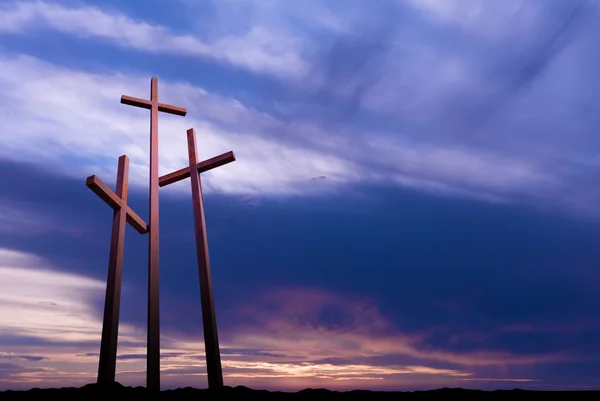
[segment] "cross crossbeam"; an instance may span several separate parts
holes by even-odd
[[[198,171],[198,173],[202,173],[229,163],[236,160],[234,153],[230,151],[217,156],[203,161],[196,164],[195,167]],[[159,177],[159,186],[162,187],[182,180],[190,177],[192,169],[189,166],[184,168],[163,176]]]
[[[228,152],[221,155],[201,162],[197,161],[196,135],[194,129],[187,130],[189,166],[159,178],[159,185],[162,187],[189,177],[191,177],[192,197],[199,277],[206,360],[209,389],[218,389],[223,387],[223,380],[214,302],[207,238],[200,173],[218,167],[236,160],[233,152]]]
[[[116,187],[116,193],[111,190],[94,174],[86,179],[86,185],[114,210],[112,228],[107,281],[98,372],[98,383],[103,384],[113,383],[115,379],[121,287],[125,228],[127,222],[131,225],[141,234],[148,233],[148,225],[127,205],[128,193],[129,158],[125,155],[119,157]]]
[[[147,100],[124,95],[122,95],[121,99],[121,103],[124,104],[151,110],[153,102]],[[158,111],[181,116],[186,116],[187,112],[186,108],[179,107],[161,103],[157,103]]]
[[[103,182],[94,174],[86,179],[86,185],[103,200],[114,210],[121,208],[124,208],[126,212],[126,220],[133,228],[141,234],[146,234],[148,231],[148,226],[143,219],[136,214],[123,200],[123,199],[116,194]]]

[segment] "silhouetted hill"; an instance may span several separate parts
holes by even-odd
[[[96,384],[89,384],[79,388],[42,389],[36,388],[26,391],[10,391],[0,392],[0,400],[103,400],[107,399],[154,400],[200,400],[204,401],[217,400],[306,400],[317,401],[317,399],[340,400],[450,400],[589,400],[600,400],[600,391],[528,391],[516,389],[512,390],[481,391],[477,390],[453,389],[446,388],[428,391],[400,392],[382,392],[359,390],[340,392],[323,389],[306,389],[295,393],[260,390],[253,390],[243,386],[233,387],[226,387],[218,392],[188,387],[174,390],[168,390],[158,393],[149,391],[142,387],[126,387],[116,382],[114,385],[102,387]]]

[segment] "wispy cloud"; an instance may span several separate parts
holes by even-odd
[[[98,314],[91,305],[98,298],[102,299],[105,286],[103,282],[86,277],[57,271],[41,259],[28,254],[0,248],[0,302],[3,312],[0,318],[0,326],[4,336],[24,337],[45,342],[94,343],[98,342],[98,335],[101,325]],[[128,329],[125,325],[123,333],[125,336]]]
[[[58,224],[55,217],[48,213],[40,212],[38,207],[28,202],[11,202],[10,196],[0,196],[0,233],[8,235],[17,235],[25,237],[34,237],[40,235],[54,232],[68,235],[74,237],[81,237],[92,233],[93,229],[76,224],[74,225],[66,224],[68,225]]]
[[[484,157],[461,150],[398,139],[389,132],[350,142],[335,132],[328,133],[315,125],[282,122],[267,114],[185,83],[162,82],[166,101],[192,105],[189,117],[184,120],[167,116],[161,119],[162,142],[160,170],[162,174],[187,166],[185,128],[195,127],[201,142],[200,157],[210,157],[232,149],[237,153],[238,161],[207,174],[207,189],[230,193],[249,194],[258,193],[299,193],[307,190],[312,178],[326,176],[325,184],[309,188],[327,188],[333,183],[363,182],[368,180],[395,181],[402,185],[452,194],[482,196],[480,192],[496,193],[497,198],[505,192],[525,190],[533,185],[551,184],[551,179],[540,172],[530,163],[491,155]],[[134,76],[90,74],[52,65],[30,57],[22,56],[12,60],[2,59],[0,79],[6,87],[1,97],[12,106],[12,118],[1,120],[3,132],[21,132],[5,138],[3,157],[28,156],[41,161],[51,161],[55,167],[68,174],[84,170],[98,175],[108,182],[114,174],[117,157],[124,152],[131,157],[131,180],[134,185],[146,185],[147,116],[145,112],[120,105],[118,99],[122,93],[143,97],[149,81]],[[79,106],[75,111],[71,105],[75,100]],[[187,191],[188,185],[182,183],[177,185]],[[116,150],[114,143],[123,143]],[[38,146],[30,147],[33,140]]]
[[[48,358],[43,356],[23,355],[13,354],[15,353],[0,352],[0,358],[2,359],[17,360],[34,361],[32,362],[40,361],[48,359]]]
[[[588,184],[599,170],[593,154],[595,117],[589,105],[593,99],[586,77],[594,72],[599,60],[577,56],[590,53],[594,43],[582,33],[594,33],[594,11],[576,13],[579,7],[513,0],[501,5],[491,2],[469,3],[468,18],[459,18],[453,2],[407,0],[386,3],[385,12],[370,11],[355,2],[344,11],[344,24],[324,11],[324,19],[293,15],[290,5],[225,2],[210,9],[222,19],[229,9],[237,18],[246,12],[253,21],[231,32],[256,38],[243,46],[251,52],[257,42],[277,54],[287,48],[299,55],[307,40],[315,46],[303,62],[281,61],[287,66],[302,66],[295,82],[281,81],[277,90],[225,96],[185,82],[161,81],[161,99],[190,109],[187,118],[161,117],[161,174],[186,165],[185,129],[195,127],[202,142],[201,157],[208,157],[234,149],[239,161],[206,174],[206,189],[239,194],[305,194],[342,184],[371,182],[390,183],[452,196],[466,196],[494,202],[523,202],[597,215],[598,192]],[[126,152],[132,159],[132,183],[146,183],[147,113],[118,104],[121,93],[145,97],[149,78],[117,73],[93,74],[44,62],[31,57],[7,55],[1,59],[2,102],[11,106],[3,112],[1,131],[20,134],[6,136],[3,158],[32,156],[41,161],[63,159],[55,164],[72,173],[71,165],[107,177],[114,175],[116,157]],[[199,51],[195,33],[175,34],[164,27],[147,23],[113,10],[84,6],[72,7],[49,2],[27,3],[9,2],[2,9],[6,16],[2,21],[6,35],[48,28],[86,39],[101,37],[118,46],[133,46],[146,51],[153,40],[165,51]],[[224,32],[212,27],[201,33],[219,42],[220,52],[233,46]],[[294,45],[271,44],[268,32],[280,30],[278,39],[292,37]],[[511,25],[509,37],[493,27],[496,17]],[[335,10],[334,4],[310,4],[317,9]],[[346,18],[363,14],[370,23],[355,24],[359,19]],[[393,25],[397,15],[404,16],[402,30]],[[45,147],[43,152],[30,146],[33,140]],[[586,113],[568,104],[578,104],[591,112]],[[277,15],[287,18],[285,23],[277,23]],[[201,30],[191,25],[179,31]],[[328,177],[315,185],[314,177]],[[188,185],[180,182],[176,187],[187,190]],[[293,29],[295,19],[303,29]],[[190,13],[199,12],[190,2]],[[83,19],[92,23],[78,26]]]
[[[469,381],[475,381],[496,382],[536,382],[540,380],[528,379],[520,379],[500,378],[465,378],[462,380]]]
[[[97,357],[87,361],[78,359],[73,356],[85,350],[91,353],[98,350],[101,330],[101,313],[96,309],[97,299],[103,299],[105,283],[85,276],[57,271],[54,266],[33,255],[6,249],[0,249],[0,334],[0,358],[11,362],[2,362],[0,388],[5,389],[25,388],[39,385],[47,387],[72,385],[78,386],[94,381]],[[138,347],[142,342],[136,329],[126,323],[120,325],[120,347],[126,350],[130,347]]]
[[[12,118],[0,120],[3,132],[20,132],[20,135],[6,135],[1,155],[6,158],[31,156],[42,162],[52,161],[55,166],[72,176],[72,165],[79,165],[78,170],[98,175],[108,182],[115,172],[117,156],[124,153],[131,157],[131,180],[133,184],[146,184],[147,113],[121,105],[118,100],[122,93],[144,97],[150,81],[137,77],[88,74],[51,65],[29,57],[21,57],[16,61],[3,60],[0,80],[8,85],[0,96],[15,105]],[[188,165],[185,135],[186,128],[194,127],[201,142],[200,157],[208,158],[230,150],[235,150],[238,161],[208,174],[207,187],[229,193],[254,193],[258,191],[275,193],[298,192],[297,185],[309,182],[312,177],[326,175],[332,179],[347,180],[355,176],[355,168],[352,162],[330,153],[269,140],[256,135],[254,131],[246,132],[241,125],[229,131],[198,117],[184,120],[166,117],[161,118],[161,175]],[[208,96],[204,90],[183,83],[171,85],[162,83],[166,93],[165,99],[183,99],[171,102],[179,104],[182,100],[204,98]],[[217,112],[212,104],[208,116]],[[217,104],[229,106],[217,97]],[[78,102],[77,112],[72,107],[73,102]],[[241,113],[254,114],[242,107]],[[34,147],[30,146],[32,140],[39,144]],[[115,143],[123,144],[115,149]]]
[[[151,24],[131,18],[123,14],[91,6],[69,7],[53,2],[27,1],[29,2],[7,2],[0,10],[0,33],[16,35],[27,32],[50,30],[61,32],[81,38],[92,38],[107,41],[117,46],[155,54],[175,54],[208,58],[256,72],[285,76],[301,74],[306,68],[306,64],[299,54],[299,38],[290,37],[284,32],[272,32],[266,27],[257,26],[251,27],[241,35],[226,35],[209,41],[205,41],[192,34],[178,35],[165,26]]]
[[[225,316],[236,316],[239,323],[222,330],[222,356],[225,379],[228,385],[241,384],[268,388],[295,389],[316,385],[342,389],[361,387],[368,388],[373,382],[398,388],[433,382],[445,385],[456,384],[465,379],[484,381],[505,379],[501,378],[479,379],[479,369],[497,366],[502,373],[507,367],[566,360],[564,355],[519,356],[504,352],[486,352],[457,353],[423,348],[422,335],[405,333],[379,313],[375,304],[367,299],[336,295],[322,290],[285,288],[272,291],[239,308],[226,311]],[[46,269],[41,286],[39,267],[40,261],[27,255],[3,250],[2,259],[12,266],[8,276],[7,267],[1,268],[3,283],[8,283],[13,290],[7,292],[4,287],[1,301],[4,319],[0,323],[0,328],[4,334],[0,358],[9,360],[3,368],[10,379],[10,386],[51,386],[57,383],[79,385],[95,380],[100,330],[98,314],[91,311],[90,294],[101,290],[101,282]],[[206,370],[201,335],[167,330],[162,335],[161,367],[164,378],[163,387],[204,386]],[[128,385],[142,385],[144,380],[145,350],[142,331],[121,322],[117,380]],[[515,378],[511,381],[526,381],[531,380]]]
[[[222,354],[224,373],[228,384],[263,385],[269,380],[268,388],[297,389],[308,386],[325,386],[331,388],[368,388],[374,382],[384,386],[399,388],[420,386],[421,381],[455,386],[465,379],[483,382],[493,380],[523,382],[533,382],[537,379],[515,377],[506,379],[506,370],[512,367],[525,366],[569,360],[570,356],[556,354],[520,355],[505,351],[487,351],[483,349],[470,352],[448,352],[441,346],[435,349],[423,342],[427,334],[409,334],[383,316],[373,302],[366,298],[339,295],[318,289],[280,288],[252,295],[253,300],[242,307],[226,311],[226,321],[237,322],[221,330]],[[164,345],[171,350],[179,349],[180,354],[171,353],[165,364],[165,374],[170,375],[204,375],[204,369],[193,361],[203,357],[202,343],[191,336],[181,334],[172,338]]]
[[[56,372],[65,356],[61,351],[68,347],[62,343],[66,339],[70,342],[97,343],[98,323],[90,316],[91,312],[84,302],[91,293],[101,290],[102,283],[83,277],[51,271],[43,260],[28,254],[2,249],[0,253],[0,307],[2,314],[0,321],[0,348],[0,359],[12,361],[8,363],[0,363],[1,389],[29,387],[37,383],[48,386],[58,383]],[[66,385],[73,384],[81,385],[90,380],[87,374],[83,381],[77,379],[77,372],[70,376],[61,375]]]
[[[251,321],[234,337],[236,343],[277,353],[283,349],[290,350],[295,346],[298,351],[297,357],[302,358],[345,358],[387,356],[396,355],[401,360],[403,356],[435,363],[447,363],[456,366],[470,367],[483,366],[504,366],[514,364],[530,364],[543,361],[558,361],[569,357],[561,354],[533,355],[512,355],[506,351],[489,351],[482,349],[471,352],[452,353],[441,349],[433,349],[424,342],[428,334],[408,334],[380,314],[375,304],[369,301],[334,295],[323,291],[294,289],[286,288],[258,298],[253,305],[239,309],[239,316]],[[261,335],[255,331],[269,332],[270,336]]]
[[[538,1],[508,0],[501,3],[490,0],[407,0],[408,4],[426,13],[429,17],[437,22],[454,25],[466,30],[470,33],[482,35],[489,40],[502,40],[515,35],[519,35],[527,38],[527,33],[534,33],[536,28],[535,23],[543,17],[544,9]],[[513,29],[507,30],[506,25],[510,25]],[[549,1],[544,3],[553,3]]]

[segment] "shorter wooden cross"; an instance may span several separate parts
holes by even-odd
[[[162,187],[189,177],[191,178],[192,198],[196,239],[197,255],[200,283],[200,289],[207,371],[209,389],[218,389],[223,387],[223,381],[215,311],[208,248],[200,173],[204,172],[228,163],[235,161],[235,155],[231,151],[201,162],[197,161],[196,135],[194,129],[187,130],[189,166],[159,178],[159,186]]]
[[[98,373],[98,384],[114,383],[115,379],[118,333],[120,301],[124,247],[124,238],[126,221],[141,234],[146,234],[149,226],[127,205],[128,189],[129,158],[125,155],[119,157],[116,187],[116,193],[112,192],[95,174],[86,179],[86,185],[114,210],[112,228],[107,281]]]

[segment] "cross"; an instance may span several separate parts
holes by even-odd
[[[159,178],[159,186],[162,187],[189,177],[191,178],[192,198],[196,239],[197,256],[200,284],[200,289],[207,371],[209,389],[218,389],[223,387],[223,382],[214,301],[210,268],[203,201],[200,174],[201,173],[234,161],[236,157],[232,151],[198,163],[195,129],[187,130],[189,166]]]
[[[128,191],[128,181],[129,159],[125,154],[119,158],[116,186],[116,194],[112,191],[95,175],[89,176],[86,180],[86,185],[114,210],[109,258],[107,282],[98,372],[98,384],[107,384],[115,381],[120,300],[124,246],[124,239],[126,222],[141,234],[148,233],[148,225],[127,205]]]
[[[158,80],[154,76],[151,80],[151,100],[146,100],[123,95],[121,99],[121,103],[150,110],[150,161],[149,184],[149,241],[148,274],[148,303],[147,360],[146,385],[149,390],[160,390],[160,335],[159,312],[159,248],[158,183],[159,179],[158,170],[158,111],[181,116],[185,116],[187,112],[185,108],[178,107],[161,103],[158,103]]]

